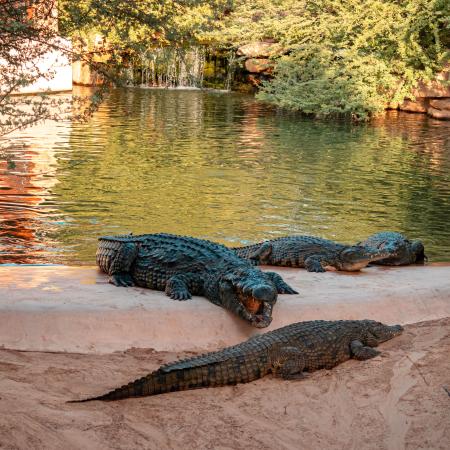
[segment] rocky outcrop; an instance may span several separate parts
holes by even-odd
[[[252,86],[254,90],[260,85],[262,81],[270,78],[273,73],[273,69],[275,65],[274,58],[283,54],[284,50],[280,44],[272,40],[266,40],[264,41],[257,41],[241,46],[237,49],[236,54],[242,62],[242,77],[245,83]]]
[[[258,86],[262,80],[272,75],[273,69],[275,64],[273,58],[282,55],[284,51],[283,47],[278,43],[271,40],[260,41],[249,43],[238,48],[236,54],[243,59],[243,69],[246,74],[246,81],[254,86]]]
[[[421,81],[413,92],[415,99],[407,99],[402,103],[398,105],[398,109],[410,112],[425,113],[436,119],[445,120],[450,120],[450,63],[436,76],[436,79],[427,83]]]
[[[429,101],[427,98],[423,97],[417,97],[414,101],[409,99],[405,99],[402,103],[398,105],[398,109],[405,111],[411,112],[426,113],[428,109]]]
[[[445,66],[445,67],[441,72],[437,74],[435,80],[427,83],[421,81],[413,92],[414,97],[441,98],[450,98],[450,63]]]
[[[264,41],[260,42],[255,42],[247,44],[242,46],[237,49],[237,56],[243,56],[249,58],[268,58],[281,55],[284,51],[282,46],[278,43],[271,41]]]
[[[272,60],[265,58],[258,59],[254,58],[250,58],[252,59],[247,59],[244,64],[245,69],[249,72],[252,73],[264,73],[269,74],[272,70],[274,65]]]
[[[436,99],[430,100],[428,109],[427,113],[432,117],[438,119],[450,120],[450,96],[446,98]]]
[[[72,78],[73,84],[77,85],[86,86],[98,86],[104,84],[104,78],[89,65],[84,62],[80,60],[72,61]]]

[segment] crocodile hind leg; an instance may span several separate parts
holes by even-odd
[[[269,361],[272,371],[275,376],[279,376],[286,380],[297,380],[305,377],[303,373],[305,365],[305,361],[299,348],[292,346],[276,346],[270,350]]]
[[[268,242],[264,242],[256,251],[249,255],[248,259],[250,259],[254,265],[269,263],[270,263],[270,256],[272,252],[272,244]]]
[[[280,275],[274,272],[264,272],[274,284],[279,294],[298,294],[298,292],[296,291],[285,282]]]
[[[364,346],[362,342],[358,340],[353,340],[350,345],[350,348],[352,357],[358,360],[366,360],[374,357],[382,353],[373,348],[368,346]]]
[[[138,253],[138,246],[133,243],[124,243],[115,256],[108,271],[110,277],[109,282],[117,286],[133,286],[134,282],[131,276],[130,271],[131,266],[136,258]]]

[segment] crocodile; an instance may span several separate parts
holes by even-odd
[[[71,402],[76,403],[97,400],[107,401],[124,399],[131,397],[140,397],[206,387],[215,387],[250,382],[271,373],[286,380],[299,379],[303,377],[305,372],[311,372],[320,369],[329,369],[352,358],[359,360],[366,360],[381,354],[374,347],[402,333],[403,329],[400,325],[389,326],[372,320],[355,320],[327,321],[317,320],[296,323],[262,334],[254,336],[240,344],[217,351],[167,364],[153,372],[128,384],[101,395]]]
[[[203,295],[213,303],[228,309],[254,326],[260,328],[268,326],[272,319],[272,310],[279,294],[293,294],[298,293],[282,280],[280,275],[273,272],[263,272],[249,262],[238,257],[233,251],[222,245],[208,241],[191,237],[161,233],[159,234],[104,236],[100,238],[96,257],[97,263],[102,270],[110,276],[109,281],[117,286],[138,286],[164,291],[172,299],[187,300],[193,295]]]
[[[356,244],[389,251],[389,255],[385,258],[375,261],[370,262],[379,265],[396,266],[414,264],[423,264],[428,258],[426,257],[423,243],[419,240],[410,241],[403,235],[401,233],[388,231],[376,233],[370,236],[364,241],[358,243]]]
[[[240,258],[251,260],[255,266],[261,264],[278,266],[303,267],[310,272],[326,272],[325,266],[331,266],[341,271],[358,271],[372,262],[389,256],[387,251],[382,249],[373,249],[366,246],[356,245],[346,245],[322,238],[302,235],[293,235],[274,239],[246,246],[231,248]]]

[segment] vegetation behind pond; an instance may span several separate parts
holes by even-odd
[[[152,47],[170,46],[181,47],[202,44],[221,49],[236,49],[244,44],[256,41],[279,42],[279,51],[269,56],[275,66],[273,77],[263,82],[258,98],[285,108],[319,116],[349,116],[355,119],[365,119],[383,110],[388,102],[400,102],[409,95],[419,79],[427,80],[432,78],[448,60],[450,41],[450,3],[446,0],[265,0],[165,2],[139,1],[125,8],[122,1],[110,2],[106,5],[90,0],[81,2],[63,2],[61,21],[66,32],[72,36],[100,32],[112,44],[126,44],[128,61],[136,61]],[[117,17],[111,27],[111,17],[114,13]]]

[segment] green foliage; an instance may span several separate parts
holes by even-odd
[[[372,56],[362,56],[350,51],[341,51],[338,57],[331,49],[322,48],[318,45],[312,45],[307,49],[297,52],[292,56],[285,56],[279,60],[275,79],[265,83],[259,95],[261,99],[292,110],[297,110],[320,117],[333,115],[337,116],[346,115],[356,119],[362,119],[371,113],[375,113],[383,109],[388,97],[389,88],[395,84],[395,78],[391,76],[385,64]]]
[[[144,67],[148,53],[153,53],[155,47],[173,46],[179,48],[201,43],[224,48],[235,48],[249,42],[271,39],[281,45],[284,55],[276,59],[274,78],[264,83],[258,95],[260,99],[288,109],[297,110],[320,117],[342,115],[358,120],[365,119],[383,110],[387,102],[400,102],[406,97],[412,97],[412,91],[419,79],[430,80],[448,59],[448,48],[450,44],[450,2],[445,0],[215,0],[211,2],[200,0],[172,0],[161,2],[145,0],[114,0],[107,2],[96,0],[74,1],[60,0],[60,25],[65,34],[82,39],[85,44],[93,44],[95,34],[104,36],[108,44],[109,66],[118,68],[128,64]]]
[[[127,0],[114,0],[106,2],[99,0],[86,0],[75,2],[68,0],[60,0],[60,27],[63,33],[71,37],[80,37],[92,42],[89,38],[96,34],[103,36],[110,46],[137,50],[142,52],[150,46],[167,45],[172,44],[181,46],[198,41],[202,33],[208,31],[213,25],[228,2],[224,0],[207,1],[203,0],[169,0],[162,1],[140,0],[131,1]]]
[[[220,41],[226,45],[236,45],[257,40],[273,39],[284,46],[285,55],[279,59],[273,80],[265,83],[258,98],[280,106],[320,116],[347,114],[357,119],[364,119],[384,109],[387,101],[401,101],[407,96],[412,96],[411,92],[419,79],[429,80],[448,59],[448,47],[450,43],[450,2],[445,0],[257,0],[236,2],[235,8],[222,24],[219,31],[210,33],[209,37]]]
[[[131,67],[141,69],[143,79],[145,73],[152,66],[157,65],[171,73],[180,69],[175,67],[179,61],[172,56],[180,54],[184,63],[188,65],[189,48],[196,46],[201,39],[202,34],[216,26],[217,21],[228,2],[227,0],[176,0],[162,1],[140,0],[135,1],[123,0],[102,1],[98,0],[84,0],[76,2],[68,0],[60,0],[60,28],[63,34],[69,37],[82,48],[89,51],[95,61],[104,63],[109,72],[106,77],[114,80],[115,84],[122,84],[132,81],[133,75],[122,69]]]
[[[123,67],[138,66],[145,69],[150,61],[148,55],[157,47],[174,46],[177,51],[193,45],[206,44],[217,48],[234,49],[246,43],[269,39],[280,44],[283,56],[273,57],[276,63],[273,79],[263,84],[258,98],[280,106],[319,116],[345,115],[357,119],[365,119],[383,110],[387,102],[398,102],[410,96],[419,79],[430,80],[448,60],[450,43],[450,0],[172,0],[162,1],[140,0],[103,0],[59,1],[59,32],[48,21],[54,4],[53,0],[34,0],[30,2],[0,2],[0,58],[8,63],[0,72],[0,116],[8,116],[6,125],[9,130],[28,125],[41,118],[59,118],[41,102],[37,111],[26,117],[10,94],[18,87],[29,85],[41,77],[50,76],[37,70],[30,71],[28,63],[57,48],[71,59],[82,59],[109,80],[118,84],[125,72]],[[59,33],[72,38],[75,46],[73,51],[60,47],[55,39]],[[29,4],[41,12],[33,21],[27,19]],[[96,43],[96,36],[103,36],[105,44]]]

